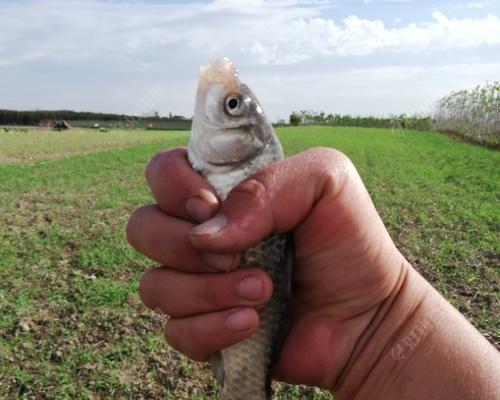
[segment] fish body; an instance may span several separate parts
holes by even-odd
[[[265,166],[284,159],[282,147],[274,130],[267,120],[257,99],[248,86],[240,82],[237,71],[232,62],[225,58],[201,68],[194,115],[187,155],[194,168],[199,171],[216,190],[221,200],[225,199],[233,187]],[[271,367],[278,357],[290,323],[291,278],[293,254],[290,237],[284,235],[272,235],[246,251],[242,256],[241,267],[260,266],[269,274],[273,281],[273,296],[259,312],[260,321],[258,329],[248,338],[211,356],[212,368],[221,386],[219,400],[265,400],[271,398]]]

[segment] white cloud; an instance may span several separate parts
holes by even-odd
[[[492,15],[477,19],[450,19],[440,12],[433,12],[433,21],[420,24],[412,24],[399,28],[388,28],[382,21],[362,19],[356,16],[347,17],[341,24],[336,24],[333,20],[320,18],[301,19],[290,24],[287,37],[291,38],[288,44],[290,49],[297,48],[292,54],[300,54],[302,58],[312,57],[316,55],[333,55],[337,56],[366,55],[377,53],[398,52],[421,53],[428,53],[433,50],[444,50],[456,48],[472,47],[484,45],[500,45],[500,19]],[[259,54],[263,62],[279,58],[281,48],[276,49],[279,40],[267,39],[264,44],[259,43]]]
[[[452,9],[456,10],[465,9],[475,9],[482,10],[494,5],[494,3],[498,0],[486,0],[484,1],[477,1],[465,3],[458,4],[452,7]]]
[[[490,3],[489,1],[484,1],[480,2],[473,2],[466,4],[466,7],[471,8],[483,9],[484,8],[491,4]]]
[[[352,15],[339,22],[320,16],[321,8],[329,2],[321,1],[306,2],[297,0],[266,1],[262,0],[216,0],[210,3],[166,4],[115,3],[92,1],[77,1],[67,2],[46,0],[17,3],[0,3],[0,25],[3,31],[0,40],[0,63],[6,65],[62,56],[84,59],[120,54],[124,57],[165,58],[165,53],[180,51],[214,58],[229,51],[236,57],[250,59],[263,64],[288,64],[315,57],[364,55],[392,52],[427,53],[436,50],[500,44],[500,18],[494,15],[473,19],[453,19],[436,10],[430,21],[418,24],[410,24],[396,28],[389,28],[382,21],[366,19]]]

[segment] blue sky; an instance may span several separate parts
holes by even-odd
[[[240,69],[241,79],[253,88],[271,119],[286,118],[292,110],[306,109],[329,112],[383,115],[394,113],[431,112],[436,100],[449,92],[500,79],[500,1],[363,0],[341,1],[313,0],[116,1],[78,0],[0,1],[0,108],[37,109],[69,109],[140,114],[144,115],[157,111],[164,116],[170,112],[190,116],[193,110],[198,66],[223,56],[230,56]]]

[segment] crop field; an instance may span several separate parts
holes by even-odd
[[[115,131],[103,132],[72,130],[68,132],[35,131],[0,135],[0,399],[215,399],[217,387],[206,365],[193,363],[169,348],[162,338],[162,318],[150,312],[140,302],[137,291],[141,273],[154,264],[133,250],[126,242],[124,230],[130,213],[138,206],[152,201],[144,177],[144,168],[150,158],[158,151],[187,144],[188,132],[160,131]],[[410,262],[492,342],[498,346],[500,341],[500,152],[458,142],[436,133],[360,128],[308,127],[277,129],[288,155],[310,147],[329,146],[342,150],[354,161],[393,238]],[[276,385],[276,399],[332,399],[330,395],[313,388]]]
[[[47,129],[32,129],[27,127],[18,130],[5,128],[7,133],[0,132],[0,164],[31,162],[37,160],[58,159],[75,155],[82,155],[106,150],[121,149],[142,144],[165,143],[166,137],[170,140],[174,138],[186,138],[186,132],[172,132],[133,130],[113,130],[106,132],[100,132],[94,129],[72,129],[68,131],[60,132]]]

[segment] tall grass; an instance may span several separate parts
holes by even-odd
[[[453,92],[439,101],[436,107],[435,116],[435,124],[434,128],[440,132],[458,134],[481,144],[500,146],[500,82],[497,81],[483,86],[478,86],[471,90],[464,90]]]

